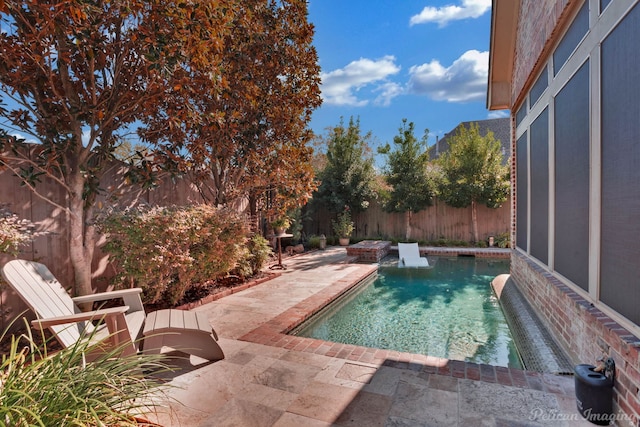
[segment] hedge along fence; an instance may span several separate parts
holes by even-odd
[[[8,170],[0,170],[0,201],[19,217],[33,222],[36,226],[36,231],[47,233],[34,239],[32,243],[21,247],[17,258],[33,260],[46,264],[55,276],[69,290],[73,282],[73,272],[69,259],[68,219],[67,214],[33,194],[27,187],[21,185],[21,181]],[[131,207],[142,205],[160,206],[179,205],[183,206],[203,203],[204,201],[197,187],[187,179],[164,180],[155,188],[142,191],[133,186],[127,185],[124,176],[127,166],[116,161],[101,181],[101,187],[104,191],[97,200],[105,208],[112,206]],[[103,237],[99,242],[92,263],[93,287],[100,292],[106,289],[115,273],[107,255],[100,248],[106,241]],[[4,329],[12,319],[21,314],[27,309],[22,300],[6,287],[0,287],[0,328]],[[37,184],[37,190],[59,203],[64,204],[66,195],[63,189],[53,181],[45,177],[41,177],[41,182]],[[14,257],[6,254],[0,254],[0,267]]]
[[[421,241],[435,241],[440,239],[464,241],[473,241],[471,214],[471,207],[465,208],[454,208],[441,201],[435,199],[434,204],[426,209],[412,215],[411,224],[411,239]],[[384,211],[382,207],[377,201],[373,201],[366,211],[353,215],[355,226],[353,237],[359,238],[368,237],[372,238],[378,237],[404,239],[406,232],[405,222],[406,218],[405,213],[389,213]],[[487,241],[490,236],[496,236],[510,232],[510,200],[506,200],[500,208],[492,209],[482,205],[477,206],[479,239]],[[320,235],[333,236],[331,221],[333,217],[329,212],[322,210],[311,214],[310,219],[305,222],[305,232],[309,235]]]
[[[261,242],[249,238],[249,228],[243,217],[235,211],[217,209],[209,205],[202,204],[186,207],[163,207],[143,208],[113,212],[99,222],[102,230],[107,237],[107,242],[103,249],[110,254],[118,273],[116,280],[119,288],[139,287],[143,289],[143,301],[147,303],[161,303],[171,307],[181,301],[187,290],[205,285],[232,272],[240,276],[251,276],[261,268],[266,260],[267,241],[263,237]]]

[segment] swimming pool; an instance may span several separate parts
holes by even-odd
[[[434,267],[427,269],[399,268],[392,264],[382,262],[376,278],[358,287],[348,295],[335,302],[295,330],[294,334],[333,342],[428,355],[465,361],[518,368],[522,367],[514,342],[498,301],[489,284],[495,276],[509,272],[509,260],[478,259],[471,257],[429,257],[429,263]]]

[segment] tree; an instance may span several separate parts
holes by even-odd
[[[498,208],[507,199],[509,192],[509,167],[503,164],[503,158],[500,142],[495,140],[493,134],[490,130],[484,137],[479,134],[478,123],[473,123],[468,127],[460,126],[455,135],[451,139],[448,150],[441,155],[438,162],[441,169],[442,177],[439,187],[439,197],[448,204],[454,207],[466,207],[471,206],[472,216],[473,237],[475,242],[479,242],[477,219],[477,203],[483,204],[490,208]]]
[[[360,132],[360,123],[351,117],[347,128],[345,128],[342,118],[339,125],[331,129],[327,137],[326,165],[319,175],[321,183],[314,197],[316,203],[321,204],[334,214],[341,212],[347,207],[354,213],[361,212],[367,208],[369,201],[377,196],[374,188],[375,172],[373,165],[373,158],[367,142],[370,138],[370,134],[362,136]]]
[[[190,153],[189,171],[204,185],[204,195],[214,205],[226,205],[247,198],[254,215],[261,196],[268,193],[270,204],[283,212],[305,203],[314,188],[314,176],[311,161],[312,150],[308,145],[312,134],[307,127],[313,109],[320,105],[319,70],[316,51],[312,44],[313,27],[307,20],[307,2],[303,0],[247,0],[240,2],[229,33],[223,40],[224,55],[220,68],[221,89],[210,84],[210,69],[191,70],[190,76],[184,85],[189,87],[191,102],[186,108],[182,97],[167,97],[162,115],[150,118],[146,139],[157,144],[163,141]],[[172,132],[165,132],[168,122]]]
[[[432,204],[434,193],[434,183],[428,172],[429,159],[427,149],[428,129],[419,141],[414,135],[414,123],[410,122],[407,126],[407,120],[403,118],[403,125],[399,130],[399,134],[392,139],[395,147],[393,151],[388,143],[377,151],[387,156],[387,162],[384,172],[385,181],[392,188],[388,199],[385,203],[385,210],[392,212],[404,212],[406,225],[406,239],[410,240],[412,213],[416,213]]]
[[[91,263],[95,246],[96,232],[93,220],[100,180],[128,128],[154,112],[168,90],[179,90],[189,70],[208,68],[211,73],[211,84],[216,85],[215,74],[222,35],[226,32],[232,9],[226,0],[185,3],[133,0],[63,2],[6,0],[0,9],[3,30],[0,34],[0,117],[6,118],[11,128],[37,140],[35,144],[26,144],[23,139],[5,134],[0,140],[0,164],[10,169],[37,195],[68,213],[70,261],[74,271],[75,293],[81,295],[91,293]],[[37,184],[43,175],[64,187],[67,197],[63,203],[57,203],[40,192]],[[141,166],[147,166],[148,178],[158,169],[146,158]],[[11,107],[3,107],[3,100],[10,101]]]

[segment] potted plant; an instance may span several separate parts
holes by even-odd
[[[338,215],[336,220],[332,222],[333,229],[335,233],[339,238],[340,245],[345,246],[349,244],[349,239],[354,229],[354,224],[351,218],[350,213],[348,208],[344,208],[346,209]]]
[[[290,225],[290,221],[288,217],[284,216],[278,218],[271,222],[271,225],[274,230],[275,235],[280,235],[284,233],[286,229],[288,229]]]

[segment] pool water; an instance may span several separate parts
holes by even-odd
[[[336,302],[293,332],[297,335],[341,343],[427,355],[465,361],[517,368],[523,368],[505,318],[490,284],[494,276],[509,272],[509,261],[480,259],[469,257],[446,258],[442,257],[428,257],[432,268],[398,268],[394,265],[381,265],[376,279],[360,286],[348,296]]]

